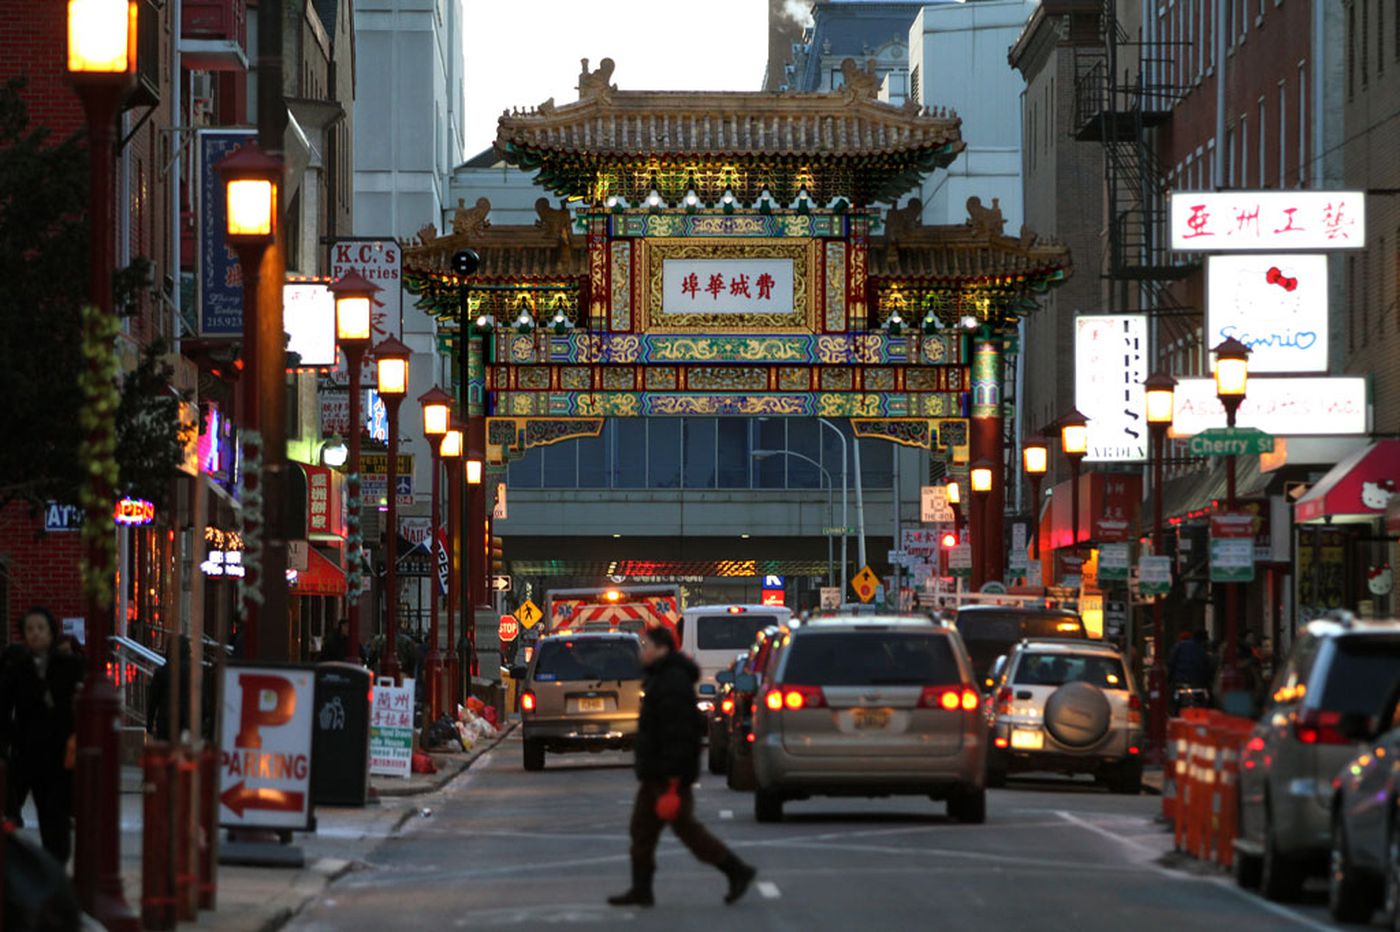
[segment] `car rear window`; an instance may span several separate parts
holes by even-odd
[[[1069,615],[1050,614],[1046,615],[990,612],[977,611],[960,613],[955,624],[964,640],[989,640],[1013,642],[1026,638],[1063,637],[1084,637],[1083,625],[1076,617]]]
[[[821,686],[925,685],[955,684],[961,682],[961,672],[948,638],[940,635],[881,632],[813,632],[794,638],[782,677],[785,683]]]
[[[778,624],[778,619],[772,615],[736,614],[727,614],[720,615],[700,616],[694,620],[696,624],[697,650],[742,650],[752,644],[758,632],[771,625]]]
[[[576,640],[548,641],[541,646],[533,677],[534,681],[626,680],[640,679],[642,675],[638,644],[631,638],[580,638]]]
[[[1336,639],[1336,650],[1326,676],[1320,708],[1343,713],[1378,715],[1400,682],[1400,639],[1367,637],[1345,637]]]
[[[1050,653],[1038,653],[1028,652],[1021,655],[1013,682],[1018,685],[1034,685],[1057,686],[1072,682],[1084,682],[1105,689],[1128,689],[1128,683],[1121,660],[1117,657],[1097,655],[1077,655],[1058,652]]]

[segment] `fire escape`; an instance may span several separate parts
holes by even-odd
[[[1106,234],[1104,276],[1111,281],[1109,307],[1118,310],[1138,309],[1154,316],[1159,328],[1159,347],[1184,339],[1193,340],[1200,309],[1183,305],[1170,286],[1192,272],[1193,262],[1169,251],[1166,205],[1167,175],[1158,158],[1152,131],[1170,121],[1173,107],[1187,89],[1170,84],[1172,53],[1159,41],[1144,41],[1130,37],[1118,21],[1117,0],[1101,0],[1098,18],[1099,42],[1075,47],[1075,135],[1078,140],[1101,143],[1105,184]]]

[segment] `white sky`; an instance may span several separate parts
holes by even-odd
[[[496,120],[509,107],[533,107],[552,96],[559,105],[574,101],[581,58],[587,57],[593,70],[602,58],[611,57],[617,64],[611,80],[621,90],[760,90],[767,56],[767,0],[469,0],[465,0],[465,119],[466,155],[469,159],[491,145],[496,135]]]

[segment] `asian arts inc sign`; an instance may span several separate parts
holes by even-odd
[[[1263,377],[1249,379],[1246,397],[1238,411],[1237,422],[1240,427],[1251,427],[1276,436],[1340,435],[1365,434],[1368,429],[1366,379],[1361,377],[1320,377],[1274,378]],[[1213,378],[1180,379],[1174,393],[1174,418],[1169,435],[1175,438],[1190,437],[1206,429],[1226,426],[1226,414],[1217,397]]]
[[[791,314],[794,309],[794,260],[761,258],[745,259],[668,259],[663,264],[663,314],[726,314],[739,315],[762,314]]]
[[[1142,315],[1084,315],[1076,318],[1075,407],[1088,418],[1088,450],[1085,459],[1091,461],[1139,461],[1146,458],[1147,448],[1145,398],[1142,385],[1148,374],[1146,317]]]
[[[1365,245],[1365,199],[1363,191],[1268,191],[1174,192],[1169,201],[1172,250],[1213,252],[1362,249]]]
[[[1328,313],[1327,256],[1318,254],[1241,254],[1209,257],[1207,268],[1207,346],[1213,346],[1232,336],[1250,348],[1249,373],[1324,372],[1328,369]]]

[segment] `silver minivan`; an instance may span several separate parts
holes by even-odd
[[[924,795],[947,802],[950,815],[961,822],[985,821],[985,726],[980,715],[980,697],[967,653],[956,630],[923,619],[861,616],[822,618],[782,632],[768,660],[754,708],[755,817],[759,821],[780,821],[785,802],[817,795],[842,796]]]
[[[521,682],[520,705],[523,739],[523,766],[528,772],[544,768],[546,752],[560,753],[632,748],[636,737],[642,691],[643,670],[640,659],[640,642],[634,634],[598,631],[552,635],[541,639],[527,668],[516,668],[511,674]]]

